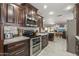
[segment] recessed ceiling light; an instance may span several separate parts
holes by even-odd
[[[34,14],[36,12],[32,11],[31,10],[31,14]]]
[[[69,6],[67,6],[65,10],[69,10],[73,8],[73,6],[71,5]]]
[[[44,9],[47,9],[47,5],[44,5]]]
[[[50,10],[49,15],[53,15],[55,13],[51,11]]]

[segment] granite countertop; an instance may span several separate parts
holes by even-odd
[[[37,35],[48,35],[48,33],[37,33]]]
[[[75,38],[79,40],[79,36],[75,36]]]
[[[16,37],[11,39],[5,39],[4,41],[4,45],[5,45],[16,42],[24,40],[31,39],[28,37],[22,36],[18,36],[20,37]]]

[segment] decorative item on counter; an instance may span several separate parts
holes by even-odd
[[[18,29],[18,35],[21,36],[22,36],[23,30],[22,29]]]
[[[5,39],[12,39],[13,37],[13,33],[5,33],[4,36]]]

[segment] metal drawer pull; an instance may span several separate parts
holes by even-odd
[[[19,50],[11,53],[11,54],[15,54],[25,49],[26,48],[23,48]]]
[[[21,50],[23,51],[20,51],[14,55],[16,55],[19,54],[25,51],[26,50]]]

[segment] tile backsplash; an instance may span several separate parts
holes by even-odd
[[[4,26],[4,33],[9,33],[18,34],[18,28],[15,26]]]

